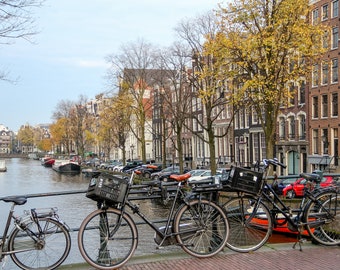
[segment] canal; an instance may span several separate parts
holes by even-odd
[[[82,174],[76,175],[63,175],[41,165],[40,161],[29,159],[14,158],[10,159],[6,159],[7,172],[0,173],[0,197],[10,196],[10,195],[43,194],[53,192],[85,191],[88,187],[89,179]],[[74,231],[71,231],[72,245],[71,252],[64,264],[84,262],[78,250],[77,241],[77,231],[83,219],[92,211],[96,209],[96,203],[85,197],[85,193],[78,193],[78,194],[28,198],[27,204],[16,207],[16,213],[20,216],[24,210],[34,208],[57,207],[60,218]],[[167,252],[181,249],[175,246],[168,246],[163,249],[156,249],[156,245],[153,240],[154,231],[145,225],[139,225],[139,243],[135,255],[167,253]],[[152,220],[163,218],[166,214],[165,207],[154,201],[147,200],[138,202],[143,212],[147,214]],[[0,222],[0,235],[2,235],[6,216],[10,205],[0,200],[0,211],[1,215]],[[294,238],[283,235],[276,235],[270,239],[270,243],[285,242],[292,242]],[[13,270],[18,268],[13,264],[9,258],[4,270]],[[136,222],[140,221],[134,216]]]

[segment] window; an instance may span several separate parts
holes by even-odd
[[[284,117],[280,117],[279,122],[279,140],[285,140],[285,119]]]
[[[317,129],[313,129],[313,145],[312,143],[313,149],[312,148],[313,154],[318,154],[318,146],[319,142],[318,144],[319,140],[318,131]]]
[[[318,118],[318,96],[314,96],[316,97],[313,97],[312,102],[312,117],[314,118]]]
[[[322,84],[324,85],[328,84],[328,63],[324,62],[322,65]]]
[[[322,20],[327,20],[328,18],[328,4],[326,4],[322,6]]]
[[[305,88],[306,86],[305,81],[302,81],[299,89],[299,104],[304,104],[305,102]]]
[[[322,39],[322,44],[323,48],[328,48],[329,46],[329,31],[325,31]]]
[[[259,134],[257,133],[251,133],[253,144],[253,160],[256,160],[254,161],[260,160],[259,151],[259,137],[258,139]]]
[[[252,124],[258,124],[258,117],[257,113],[255,109],[253,109],[252,112]]]
[[[288,119],[289,125],[289,133],[288,135],[290,140],[294,140],[295,138],[295,120],[294,116],[290,116]]]
[[[313,87],[317,86],[319,82],[318,73],[318,64],[314,64],[316,65],[313,65],[312,70],[312,87]]]
[[[322,95],[322,102],[321,107],[322,105],[321,110],[322,114],[321,117],[326,118],[327,118],[328,114],[328,96],[326,95]]]
[[[335,58],[333,59],[332,60],[332,67],[331,82],[333,83],[337,83],[338,81],[338,60],[339,59]]]
[[[235,129],[239,129],[239,113],[237,113],[239,112],[235,113],[234,127]]]
[[[328,144],[329,146],[328,138],[328,131],[327,129],[323,129],[322,132],[322,138],[321,136],[322,142],[322,148],[323,154],[328,154]]]
[[[265,137],[264,133],[260,133],[260,137],[261,141],[260,140],[261,146],[261,160],[264,160],[262,159],[267,158],[266,153]]]
[[[290,83],[289,88],[289,96],[288,105],[290,106],[294,106],[295,102],[295,91],[294,84],[292,83]]]
[[[339,10],[338,0],[336,0],[332,2],[332,18],[338,17],[338,12],[339,12],[338,8]]]
[[[334,93],[332,94],[331,109],[331,113],[332,117],[337,117],[338,115],[338,93]]]
[[[240,129],[243,129],[245,127],[244,122],[244,116],[245,118],[244,113],[244,111],[242,110],[240,110],[239,115],[239,121]]]
[[[299,120],[299,140],[305,140],[306,138],[306,119],[305,115],[300,115]]]
[[[332,49],[338,48],[338,27],[333,27],[332,30],[332,45],[331,43]]]
[[[318,9],[314,9],[312,12],[312,24],[314,25],[318,23],[318,19],[319,15]]]

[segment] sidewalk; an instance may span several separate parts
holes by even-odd
[[[252,270],[254,269],[267,270],[277,269],[284,270],[292,269],[297,270],[318,270],[323,269],[332,270],[336,270],[340,269],[340,246],[330,247],[315,245],[307,242],[302,245],[302,251],[300,251],[298,245],[293,250],[293,243],[277,244],[267,244],[257,251],[250,253],[240,253],[234,252],[226,248],[223,252],[211,258],[201,259],[189,256],[184,252],[172,252],[165,254],[155,254],[148,256],[134,257],[120,270],[149,270],[153,269],[162,270],[222,270],[229,269]],[[82,263],[81,265],[65,265],[59,269],[82,270],[90,270],[95,269]]]

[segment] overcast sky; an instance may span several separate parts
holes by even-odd
[[[10,78],[20,78],[16,84],[0,81],[0,98],[1,102],[0,123],[12,130],[16,131],[24,124],[34,125],[52,122],[51,117],[59,101],[64,100],[78,101],[80,94],[90,99],[94,98],[96,94],[106,91],[106,82],[104,78],[107,68],[104,58],[110,54],[119,52],[121,46],[127,43],[134,42],[141,38],[157,46],[169,46],[175,39],[175,34],[173,28],[183,19],[192,18],[209,10],[216,9],[217,5],[222,0],[126,0],[122,1],[112,0],[46,0],[42,8],[37,9],[34,15],[39,33],[34,38],[34,45],[24,40],[17,40],[14,45],[0,45],[0,68],[10,72]]]

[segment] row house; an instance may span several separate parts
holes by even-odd
[[[282,162],[287,165],[287,170],[279,172],[283,174],[297,174],[303,171],[311,171],[318,169],[334,172],[339,170],[339,138],[338,131],[340,124],[338,116],[339,106],[338,99],[340,86],[338,80],[338,60],[339,50],[338,46],[339,36],[339,0],[314,0],[309,3],[313,5],[312,18],[312,23],[326,23],[330,28],[330,38],[324,41],[324,48],[330,48],[318,63],[314,63],[309,81],[302,79],[298,82],[291,83],[288,87],[297,94],[288,101],[288,106],[281,109],[277,122],[275,156]],[[235,163],[244,166],[249,166],[258,160],[265,158],[264,137],[261,127],[257,124],[256,115],[251,112],[240,111],[234,118],[234,129]]]
[[[340,86],[339,85],[338,72],[339,52],[339,24],[340,20],[339,5],[339,0],[323,0],[317,1],[310,1],[313,6],[311,18],[313,23],[322,23],[328,25],[330,34],[326,34],[327,39],[324,40],[323,46],[328,49],[319,62],[315,63],[312,68],[311,80],[309,81],[307,90],[308,104],[307,112],[308,118],[309,144],[308,164],[311,169],[325,169],[331,171],[339,170],[339,129],[340,125],[339,116],[339,104],[338,99]]]
[[[0,153],[3,154],[7,154],[12,152],[12,142],[14,138],[14,136],[13,132],[6,127],[4,125],[0,124]]]

